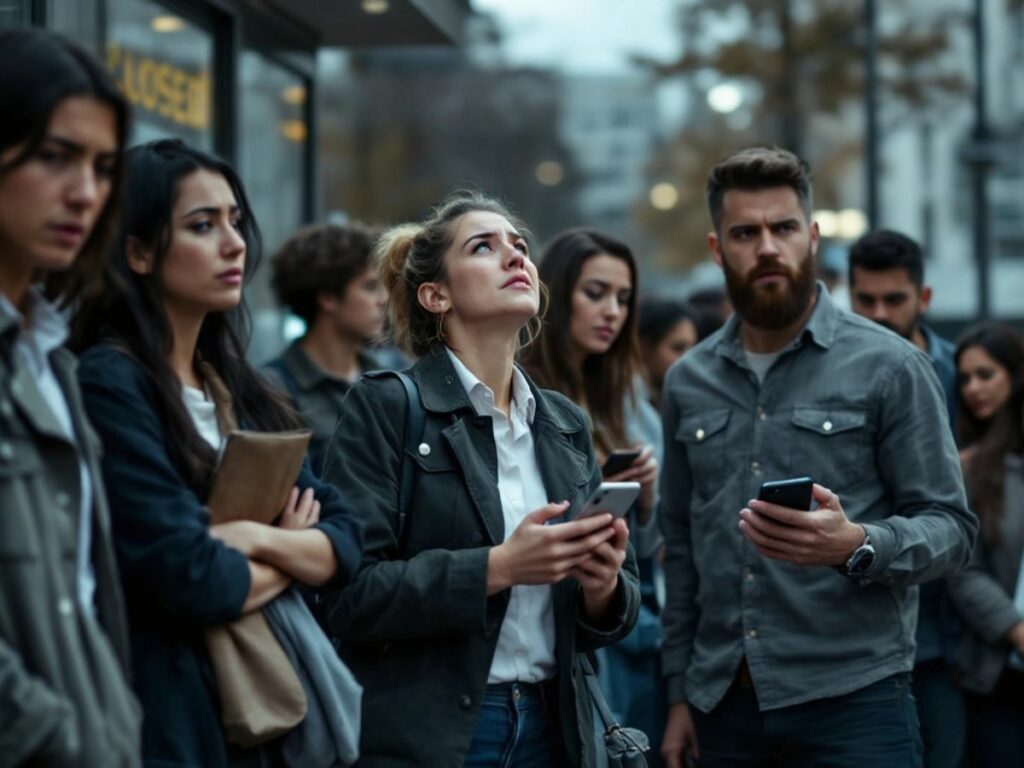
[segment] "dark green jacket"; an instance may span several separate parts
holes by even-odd
[[[505,539],[491,418],[477,416],[443,347],[425,355],[411,371],[427,415],[423,441],[432,449],[403,457],[418,464],[415,491],[402,544],[396,541],[398,494],[407,401],[401,383],[392,377],[365,377],[350,390],[336,434],[341,457],[327,479],[338,485],[364,527],[365,545],[362,570],[350,587],[329,599],[330,629],[343,642],[343,654],[364,687],[361,765],[367,768],[461,766],[468,751],[510,592],[486,597],[487,551]],[[591,627],[580,617],[579,585],[570,578],[553,587],[560,721],[569,766],[593,766],[593,720],[576,653],[616,642],[635,624],[640,599],[635,562],[630,550],[607,627]],[[550,501],[571,500],[570,518],[600,481],[584,413],[560,394],[538,390],[531,383],[537,403],[532,430],[540,469]]]
[[[128,632],[110,529],[110,519],[99,466],[99,439],[86,421],[75,376],[76,359],[67,350],[57,349],[48,358],[69,406],[78,446],[68,441],[48,409],[30,373],[12,352],[11,341],[17,326],[0,318],[0,766],[39,765],[126,768],[140,764],[140,711],[127,683]],[[94,617],[84,611],[76,594],[79,504],[79,450],[85,453],[92,487],[92,565],[96,580]]]

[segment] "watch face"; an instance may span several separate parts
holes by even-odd
[[[859,549],[852,554],[847,565],[847,571],[850,575],[857,576],[861,575],[867,571],[873,563],[875,558],[875,553],[873,547],[867,546]]]

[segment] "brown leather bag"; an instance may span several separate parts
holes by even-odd
[[[308,704],[304,690],[293,667],[261,610],[255,610],[232,622],[206,629],[206,642],[219,692],[222,724],[229,742],[245,747],[257,745],[281,735],[300,723],[306,714]],[[254,434],[239,432],[229,392],[212,367],[204,363],[199,366],[215,403],[220,429],[237,447],[230,455],[225,451],[225,463],[217,470],[209,502],[212,522],[222,522],[240,517],[236,501],[241,498],[261,498],[279,511],[295,481],[309,441],[309,433]],[[254,517],[268,524],[274,516],[253,509]]]

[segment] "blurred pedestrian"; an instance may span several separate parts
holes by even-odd
[[[696,320],[684,301],[676,299],[649,297],[640,302],[638,328],[641,356],[646,372],[649,398],[655,408],[659,407],[664,378],[671,366],[698,342]]]
[[[285,352],[264,368],[273,382],[288,395],[305,422],[313,431],[310,454],[313,469],[319,476],[323,469],[326,449],[337,422],[342,403],[352,383],[364,372],[385,367],[368,347],[369,342],[379,338],[384,328],[387,295],[371,262],[373,232],[359,224],[335,225],[328,224],[305,228],[293,235],[274,256],[272,284],[280,302],[306,323],[306,333],[291,344]]]
[[[961,450],[966,452],[986,435],[996,415],[1009,398],[1013,384],[1024,375],[1024,352],[1020,332],[1007,324],[995,322],[984,322],[968,328],[958,339],[955,354],[958,392],[957,429]]]
[[[924,258],[920,245],[901,233],[884,229],[867,233],[851,246],[849,254],[849,284],[852,308],[856,313],[886,327],[906,339],[929,356],[943,388],[950,424],[954,422],[956,403],[956,369],[953,344],[930,329],[923,319],[932,298],[932,288],[925,283]],[[956,683],[954,661],[961,623],[950,600],[944,579],[921,584],[920,590],[913,686],[924,746],[924,764],[926,768],[957,768],[963,764],[966,735],[966,712],[964,696]]]
[[[981,532],[968,568],[950,579],[951,594],[968,627],[958,650],[959,681],[968,692],[968,760],[972,768],[999,768],[1024,765],[1024,569],[1024,414],[1024,379],[1019,348],[1010,392],[982,399],[975,384],[979,369],[962,370],[961,388],[973,396],[965,401],[965,409],[988,425],[983,435],[966,451],[965,476],[970,498],[981,522]],[[974,331],[963,338],[975,340],[980,337]],[[960,350],[971,350],[961,342]]]
[[[331,614],[331,630],[343,643],[343,653],[364,686],[362,766],[591,766],[595,760],[592,714],[578,654],[620,640],[635,622],[640,596],[625,523],[604,514],[573,520],[600,479],[584,414],[563,396],[540,389],[513,363],[523,340],[537,330],[542,291],[522,224],[497,202],[476,193],[460,193],[448,198],[423,222],[386,231],[379,245],[382,278],[390,293],[390,314],[396,339],[420,359],[410,371],[426,419],[415,450],[406,451],[407,393],[393,376],[367,376],[352,386],[335,435],[345,460],[334,464],[328,476],[353,504],[366,531],[366,556],[356,582],[339,596]],[[414,492],[400,497],[403,463],[414,462]]]
[[[967,562],[978,523],[967,507],[942,393],[932,364],[923,353],[877,325],[835,308],[824,286],[815,280],[819,230],[811,218],[811,184],[807,166],[790,151],[759,147],[730,155],[710,171],[706,193],[713,226],[708,245],[723,271],[736,314],[716,334],[690,352],[669,373],[661,401],[666,442],[660,515],[666,546],[665,669],[672,706],[662,750],[671,768],[681,767],[685,751],[699,757],[701,766],[760,764],[908,767],[922,765],[920,732],[910,687],[919,583],[955,572]],[[813,477],[806,500],[783,506],[754,499],[763,480]]]
[[[337,491],[317,481],[306,462],[276,527],[243,519],[211,526],[206,502],[215,468],[232,422],[260,432],[300,427],[297,418],[245,358],[248,329],[242,296],[244,283],[258,265],[260,234],[239,177],[228,164],[176,140],[160,140],[128,151],[125,205],[117,240],[109,256],[102,291],[81,306],[74,320],[74,342],[82,351],[79,377],[88,414],[104,443],[103,473],[111,503],[114,532],[128,606],[135,688],[144,707],[143,752],[147,765],[265,765],[276,758],[277,742],[247,748],[228,744],[222,724],[218,691],[204,638],[207,627],[231,622],[269,602],[294,583],[343,585],[356,571],[360,556],[359,534],[343,509]]]
[[[3,765],[104,766],[123,768],[140,764],[140,711],[127,683],[128,635],[99,463],[100,446],[86,419],[74,373],[77,361],[63,346],[68,328],[56,304],[76,302],[100,271],[105,247],[116,218],[122,174],[122,151],[128,130],[128,107],[100,65],[73,44],[42,30],[0,30],[0,101],[4,117],[0,124],[0,761]]]
[[[637,451],[628,468],[605,471],[603,480],[611,482],[635,481],[641,484],[641,497],[629,516],[632,543],[637,554],[641,591],[641,607],[636,626],[628,637],[598,653],[600,680],[612,711],[625,723],[649,733],[655,743],[664,727],[664,709],[659,659],[661,639],[655,579],[660,568],[654,559],[662,541],[656,519],[657,472],[661,454],[661,424],[656,409],[650,404],[643,378],[637,335],[637,271],[635,259],[627,244],[599,231],[580,229],[559,233],[545,248],[538,265],[539,277],[549,291],[549,304],[540,335],[525,357],[525,366],[539,386],[557,391],[581,406],[588,416],[598,459],[605,463],[618,448]]]

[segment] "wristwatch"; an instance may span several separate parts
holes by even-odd
[[[843,565],[837,566],[837,570],[844,575],[853,578],[857,578],[863,576],[872,565],[875,560],[876,553],[871,541],[870,537],[865,528],[865,536],[862,544],[856,549],[852,553]]]

